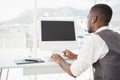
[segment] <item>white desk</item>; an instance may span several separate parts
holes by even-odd
[[[26,58],[27,55],[28,57],[28,51],[26,50],[16,50],[18,49],[9,50],[11,49],[7,50],[9,49],[5,50],[7,49],[4,49],[0,50],[0,68],[2,69],[17,68],[23,68],[24,74],[25,75],[29,75],[44,74],[59,73],[63,73],[64,72],[60,67],[59,65],[53,62],[38,63],[31,64],[27,64],[17,65],[15,62],[16,59],[22,59]]]

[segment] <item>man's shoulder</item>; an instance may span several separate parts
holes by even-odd
[[[95,39],[99,37],[100,36],[95,33],[90,34],[87,38],[86,36],[86,39]]]
[[[88,36],[87,36],[84,38],[85,42],[90,43],[88,42],[93,42],[98,40],[102,38],[98,37],[100,36],[94,33],[93,33],[91,34]]]

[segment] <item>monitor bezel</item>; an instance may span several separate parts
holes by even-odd
[[[39,29],[39,46],[40,50],[42,50],[47,51],[45,50],[50,51],[54,51],[55,50],[56,51],[66,49],[70,49],[75,50],[73,49],[78,49],[78,45],[77,47],[78,43],[77,36],[77,28],[76,30],[77,26],[76,28],[76,22],[74,17],[40,17],[39,20],[39,27],[38,25]],[[73,21],[74,23],[75,37],[75,41],[42,41],[42,39],[41,34],[42,36],[41,31],[41,21],[44,21],[42,20],[47,21]],[[57,44],[59,45],[56,45]],[[57,47],[54,47],[55,46]]]

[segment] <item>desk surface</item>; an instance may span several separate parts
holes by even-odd
[[[2,69],[7,68],[21,68],[25,69],[23,70],[25,75],[32,74],[30,75],[35,74],[44,74],[48,73],[46,74],[53,73],[59,73],[64,72],[60,67],[59,65],[54,62],[50,61],[50,62],[41,63],[27,64],[17,65],[15,62],[16,59],[23,59],[27,58],[27,57],[29,53],[28,54],[29,51],[22,49],[24,50],[19,49],[15,49],[11,50],[10,48],[10,50],[6,49],[2,49],[1,51],[0,49],[0,68],[4,68]],[[70,60],[69,62],[71,62]]]
[[[22,67],[22,65],[20,66],[16,65],[15,61],[16,59],[20,59],[25,58],[28,54],[27,55],[27,50],[25,49],[0,49],[0,68],[10,68],[14,67],[12,68],[17,67]]]

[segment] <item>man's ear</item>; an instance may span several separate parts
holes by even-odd
[[[92,23],[95,23],[97,20],[97,16],[93,15],[95,16],[92,16]]]

